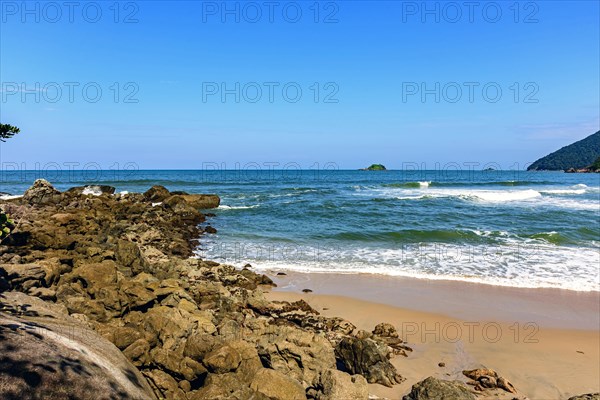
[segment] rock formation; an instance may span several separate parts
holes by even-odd
[[[39,397],[68,380],[71,398],[88,398],[90,393],[107,393],[107,398],[221,399],[368,399],[367,380],[391,385],[401,380],[389,360],[400,341],[386,328],[375,329],[379,333],[367,339],[357,339],[354,326],[344,319],[323,317],[305,302],[268,302],[262,288],[273,284],[269,277],[243,269],[193,257],[197,239],[205,233],[199,225],[207,219],[198,209],[219,206],[219,196],[205,195],[173,194],[163,187],[155,186],[143,194],[114,194],[114,188],[99,186],[78,187],[61,193],[46,181],[38,180],[21,198],[5,201],[3,205],[20,223],[0,245],[0,290],[5,291],[0,300],[3,344],[20,349],[10,358],[5,357],[0,379],[0,397],[20,396],[26,388]],[[53,348],[30,332],[32,326],[45,333],[55,331],[56,323],[64,325],[66,321],[78,332],[94,338],[94,346],[79,336],[69,342],[59,336]],[[351,374],[336,369],[336,345],[340,359],[344,359]],[[33,352],[54,354],[50,359],[37,363]],[[24,314],[34,302],[42,319]],[[367,350],[368,358],[360,358],[354,351],[360,347]],[[21,371],[22,377],[12,376],[10,371]],[[60,370],[63,358],[67,366]],[[45,311],[44,303],[52,313]]]

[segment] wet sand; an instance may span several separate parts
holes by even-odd
[[[359,328],[370,331],[380,322],[393,323],[403,339],[415,350],[407,357],[397,356],[392,361],[406,381],[391,388],[370,384],[370,393],[391,399],[401,399],[414,383],[431,375],[444,379],[464,379],[460,371],[484,366],[493,369],[511,381],[519,391],[519,398],[526,396],[531,399],[565,399],[574,395],[600,391],[600,293],[584,293],[554,289],[518,289],[458,282],[421,280],[370,275],[346,275],[289,273],[284,276],[273,276],[278,286],[268,296],[274,300],[295,300],[302,298],[325,315],[345,317]],[[311,288],[314,293],[301,293],[304,288]],[[514,398],[506,393],[499,398]],[[445,367],[437,366],[444,361]]]

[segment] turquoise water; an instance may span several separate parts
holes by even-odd
[[[513,171],[265,171],[104,171],[48,173],[46,177],[60,189],[91,183],[113,185],[120,191],[143,191],[155,184],[192,193],[216,193],[222,197],[222,205],[208,222],[218,230],[218,234],[204,237],[198,252],[200,256],[240,265],[250,262],[257,269],[353,273],[361,272],[432,279],[450,279],[519,287],[554,287],[584,291],[600,291],[600,175]],[[0,181],[0,191],[19,195],[42,173],[30,172],[4,172]]]

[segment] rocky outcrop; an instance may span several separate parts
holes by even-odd
[[[462,383],[457,381],[444,381],[433,377],[429,377],[424,380],[413,385],[409,394],[403,397],[403,400],[475,400],[476,398],[474,394]]]
[[[473,382],[468,382],[474,386],[475,390],[482,391],[489,389],[501,389],[507,392],[514,394],[518,392],[515,388],[506,378],[499,376],[497,372],[491,369],[482,368],[478,369],[468,370],[463,371],[463,375],[473,380]]]
[[[43,205],[46,204],[54,204],[60,200],[61,193],[57,190],[47,181],[43,179],[39,179],[34,182],[31,188],[28,189],[20,200],[29,204]]]
[[[250,388],[266,396],[267,398],[275,400],[306,400],[307,398],[303,386],[296,380],[280,372],[270,369],[263,368],[258,371],[255,374],[250,385]]]
[[[600,393],[591,393],[589,394],[585,394],[571,397],[567,400],[600,400]]]
[[[2,295],[2,310],[0,315],[0,397],[4,399],[39,399],[43,398],[62,399],[70,398],[77,399],[89,398],[93,392],[105,398],[120,399],[155,399],[154,393],[143,377],[114,345],[96,333],[86,324],[65,314],[61,306],[47,303],[19,292],[10,292]]]
[[[404,379],[398,374],[396,368],[389,362],[389,350],[385,345],[370,338],[346,337],[339,342],[335,349],[336,357],[350,374],[360,374],[364,376],[369,383],[378,383],[390,387],[397,383],[401,383]]]
[[[367,399],[367,380],[392,385],[400,380],[386,358],[395,355],[394,346],[401,343],[388,327],[379,327],[363,346],[369,357],[351,356],[361,365],[351,366],[354,376],[336,369],[335,345],[346,340],[368,340],[356,337],[354,325],[344,319],[324,317],[305,302],[269,302],[260,288],[274,284],[267,276],[215,262],[193,258],[196,242],[205,233],[200,224],[207,219],[198,209],[218,206],[218,197],[169,192],[166,188],[157,186],[142,194],[114,194],[114,187],[80,187],[60,193],[47,182],[37,181],[22,199],[11,200],[10,211],[21,222],[0,248],[0,289],[35,297],[38,302],[52,305],[61,314],[57,321],[67,320],[93,335],[103,347],[99,350],[89,347],[77,358],[66,349],[58,348],[52,354],[59,358],[58,353],[76,359],[85,371],[99,377],[79,386],[87,395],[76,392],[75,398],[89,398],[89,393],[116,393],[115,398],[209,399]],[[109,361],[93,366],[84,354],[97,360],[117,354],[126,377],[140,384],[137,395],[122,374],[100,368]],[[7,360],[0,379],[14,379],[8,372],[19,368],[17,362],[34,362],[32,353],[23,353],[21,360]],[[0,296],[0,304],[8,320],[22,318],[17,307],[10,308]],[[57,382],[67,378],[77,383],[77,376],[55,374]],[[42,353],[47,350],[34,342],[31,347]],[[11,386],[11,391],[18,393],[25,388]],[[26,346],[31,342],[18,341],[16,346]],[[55,375],[49,370],[45,372],[49,380]],[[0,384],[0,397],[7,393]]]
[[[369,397],[367,380],[362,375],[350,375],[341,371],[333,369],[328,369],[320,374],[315,382],[314,389],[314,398],[317,400],[336,400],[340,399],[349,400],[367,400]]]

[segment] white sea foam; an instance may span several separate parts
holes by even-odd
[[[242,262],[251,262],[254,268],[261,271],[278,270],[318,273],[342,273],[355,274],[364,273],[434,280],[445,280],[460,281],[510,287],[533,288],[559,288],[577,291],[600,291],[600,276],[597,266],[600,261],[600,249],[563,247],[540,244],[517,244],[515,239],[515,244],[506,246],[479,246],[433,244],[404,249],[345,248],[328,251],[320,249],[302,252],[307,258],[278,258],[271,252],[269,259],[246,259]],[[318,258],[311,258],[310,254],[319,254]],[[218,258],[218,254],[209,254],[213,258]],[[228,262],[233,260],[222,260]]]
[[[235,206],[221,205],[217,208],[219,209],[226,210],[248,209],[251,209],[259,207],[259,205],[243,206]]]
[[[0,198],[0,200],[8,200],[15,199],[23,197],[23,195],[1,195]]]
[[[98,196],[102,195],[102,191],[100,187],[98,186],[87,186],[83,189],[82,194],[85,195],[91,195]]]
[[[421,181],[423,182],[419,182],[419,186],[422,188],[428,188],[431,183],[431,181]]]
[[[574,194],[579,195],[584,194],[586,193],[586,189],[549,189],[547,190],[541,190],[540,192],[543,194]]]
[[[465,193],[465,196],[471,197],[475,197],[481,200],[492,202],[497,202],[516,201],[527,200],[540,197],[542,196],[541,193],[531,189],[526,190],[512,191],[488,191],[484,190],[478,191],[472,191]]]

